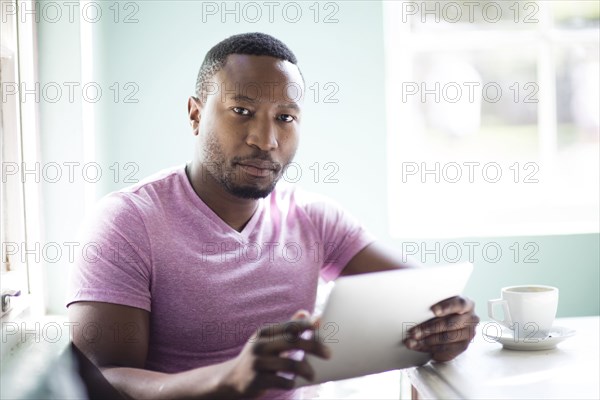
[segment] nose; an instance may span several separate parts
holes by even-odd
[[[246,143],[250,146],[255,147],[263,151],[270,151],[278,148],[277,128],[274,121],[263,120],[257,119],[256,123],[252,124],[246,139]]]

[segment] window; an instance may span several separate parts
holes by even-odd
[[[583,233],[599,231],[599,125],[600,93],[599,75],[600,7],[597,1],[468,1],[436,2],[384,1],[385,22],[390,226],[392,236],[429,238]]]
[[[40,221],[39,216],[38,189],[35,182],[28,184],[24,183],[21,175],[23,167],[37,163],[37,111],[35,102],[22,103],[19,89],[23,83],[30,87],[34,87],[35,76],[34,53],[34,27],[30,17],[21,22],[18,17],[17,2],[2,0],[0,4],[2,22],[1,29],[0,77],[1,81],[0,95],[2,100],[0,108],[0,122],[2,165],[1,194],[1,232],[2,248],[1,285],[2,293],[6,290],[21,290],[22,298],[13,300],[14,308],[31,304],[32,292],[40,296],[41,274],[37,266],[32,264],[26,256],[26,249],[35,248],[35,244],[39,242]],[[33,5],[29,2],[19,2],[27,5],[31,10]]]

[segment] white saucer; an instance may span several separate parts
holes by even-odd
[[[553,326],[549,334],[546,338],[523,338],[515,339],[513,331],[503,327],[501,329],[501,335],[496,337],[498,330],[492,329],[482,333],[484,337],[502,344],[505,349],[530,351],[535,350],[550,350],[556,348],[556,345],[566,339],[575,335],[576,331],[567,327]]]

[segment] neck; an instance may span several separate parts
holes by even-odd
[[[237,197],[231,194],[224,189],[205,168],[203,164],[194,161],[190,164],[186,165],[186,174],[195,192],[206,205],[226,223],[231,227],[239,232],[243,229],[258,207],[258,200],[254,199],[246,199]]]

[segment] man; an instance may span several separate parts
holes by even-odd
[[[73,343],[97,365],[110,383],[126,396],[137,398],[231,398],[261,396],[292,396],[290,373],[311,379],[313,372],[307,361],[289,358],[290,352],[301,350],[327,359],[330,349],[316,341],[299,337],[302,332],[316,328],[307,318],[313,309],[319,275],[328,281],[339,276],[402,268],[398,259],[382,249],[362,227],[331,202],[277,182],[298,148],[301,120],[303,80],[294,55],[281,41],[262,33],[235,35],[214,46],[207,54],[199,72],[195,96],[188,100],[189,119],[196,142],[194,160],[186,166],[161,172],[132,187],[105,196],[84,231],[86,242],[93,243],[94,253],[78,260],[69,308],[70,320],[75,323]],[[437,317],[412,330],[405,343],[412,349],[432,353],[434,360],[447,361],[466,350],[478,321],[472,301],[454,297],[432,307]]]

